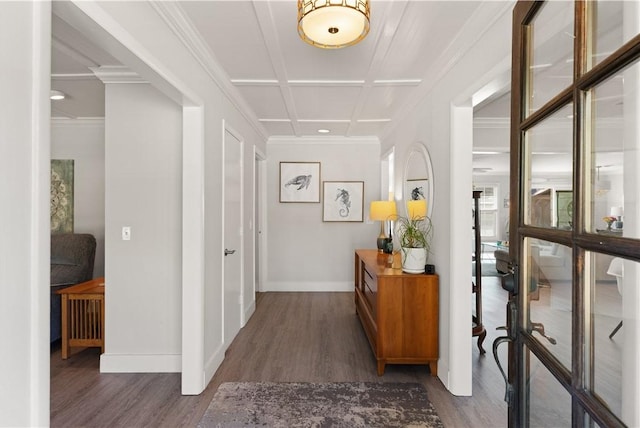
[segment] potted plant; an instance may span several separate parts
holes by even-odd
[[[397,233],[402,253],[402,271],[409,273],[424,273],[426,264],[430,250],[431,239],[433,234],[432,225],[430,218],[425,216],[410,217],[397,217]]]

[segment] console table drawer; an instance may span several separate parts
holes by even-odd
[[[372,275],[365,267],[363,270],[363,293],[365,297],[367,303],[374,317],[375,317],[377,310],[377,284],[376,277]]]

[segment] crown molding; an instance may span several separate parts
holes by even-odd
[[[52,34],[51,44],[52,48],[70,57],[85,67],[96,67],[100,65],[77,50],[71,47],[65,42],[58,37]]]
[[[97,76],[93,73],[55,73],[51,75],[51,79],[58,81],[69,81],[90,80],[96,80]]]
[[[231,103],[255,130],[261,136],[266,140],[268,136],[266,129],[261,125],[258,119],[238,91],[233,85],[230,79],[198,32],[194,28],[191,21],[178,3],[158,0],[150,0],[150,4],[162,19],[183,44],[186,49],[201,66]]]
[[[341,145],[348,144],[371,145],[380,145],[380,141],[376,136],[368,137],[356,137],[334,136],[303,136],[299,137],[293,136],[272,136],[267,141],[267,145],[283,145],[300,144],[311,145],[315,144],[322,145],[328,145],[332,144]]]
[[[52,117],[50,122],[52,127],[60,128],[69,127],[104,127],[105,121],[104,117],[83,117],[70,119],[68,118],[54,118]]]
[[[510,129],[510,117],[478,117],[473,119],[473,127],[481,129]]]
[[[143,79],[135,72],[125,66],[102,66],[98,67],[88,67],[95,75],[99,79],[105,84],[119,83],[122,84],[148,84],[149,82]]]
[[[427,98],[429,94],[452,69],[466,56],[468,52],[476,48],[477,43],[495,24],[501,18],[512,11],[515,1],[511,0],[502,2],[481,2],[478,8],[472,15],[439,57],[435,58],[429,71],[413,93],[413,99],[408,101],[394,116],[391,123],[384,131],[380,138],[385,139],[389,137],[398,125],[402,122],[402,118],[408,116],[416,107],[419,103]]]

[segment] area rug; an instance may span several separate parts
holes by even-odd
[[[197,427],[397,427],[443,427],[442,423],[428,399],[426,390],[421,384],[415,383],[298,383],[241,382],[221,384]]]

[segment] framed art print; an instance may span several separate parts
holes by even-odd
[[[51,159],[50,202],[50,221],[51,233],[72,233],[74,229],[74,160],[61,160]]]
[[[280,202],[320,203],[320,175],[321,167],[320,162],[280,162],[280,193]]]
[[[416,179],[407,179],[406,181],[405,190],[406,200],[425,200],[428,187],[428,178],[418,178]]]
[[[556,195],[557,226],[559,229],[572,230],[573,203],[573,191],[565,191],[557,190]]]
[[[363,205],[364,185],[364,181],[325,181],[323,184],[323,221],[328,222],[363,222]]]

